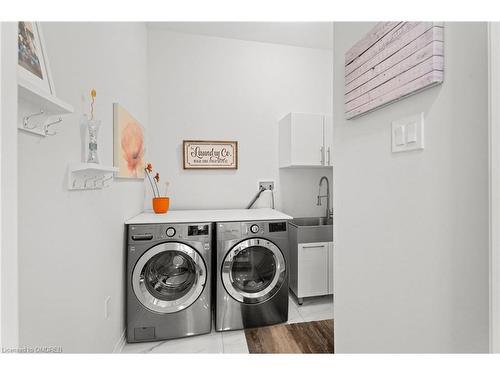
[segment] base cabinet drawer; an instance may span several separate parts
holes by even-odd
[[[322,243],[312,243],[298,244],[297,255],[297,297],[301,298],[304,297],[324,295],[329,294],[329,242]]]

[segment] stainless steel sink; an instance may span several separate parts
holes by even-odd
[[[306,217],[304,218],[295,218],[290,221],[290,239],[292,244],[303,243],[325,242],[329,242],[333,241],[333,220],[325,217]]]
[[[290,222],[298,227],[301,227],[305,226],[307,227],[312,226],[316,226],[333,225],[333,219],[328,218],[324,217],[306,217],[302,218],[295,218]]]

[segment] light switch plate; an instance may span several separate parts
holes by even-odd
[[[416,115],[400,119],[392,122],[392,152],[400,152],[424,149],[424,114],[423,112]]]
[[[394,130],[395,144],[397,146],[404,146],[406,143],[405,130],[405,126],[403,125],[399,125],[401,126],[397,126]]]
[[[417,131],[418,126],[417,123],[413,122],[406,124],[406,143],[408,144],[417,142],[418,138]]]

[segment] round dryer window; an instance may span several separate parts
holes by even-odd
[[[206,281],[207,270],[204,261],[198,252],[191,247],[181,243],[172,242],[157,245],[145,252],[135,265],[132,277],[132,284],[135,295],[145,307],[155,312],[164,313],[170,313],[180,311],[188,307],[195,302],[202,292]]]
[[[222,279],[224,286],[229,294],[238,301],[246,303],[257,303],[262,302],[270,298],[279,290],[285,279],[286,273],[285,261],[283,255],[278,247],[273,243],[267,240],[260,238],[252,238],[239,243],[228,252],[224,260],[222,267]]]

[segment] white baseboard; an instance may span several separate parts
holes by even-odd
[[[125,346],[126,342],[126,330],[124,330],[121,335],[119,339],[116,343],[113,349],[113,353],[121,353],[124,346]]]

